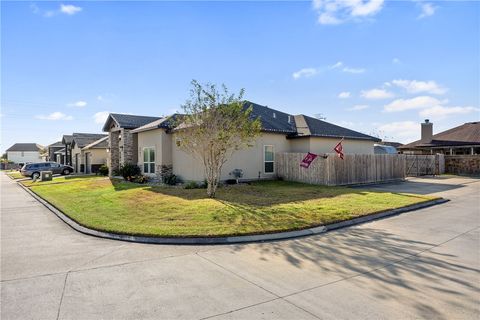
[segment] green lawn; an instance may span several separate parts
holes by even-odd
[[[133,184],[101,177],[75,178],[68,179],[63,177],[50,182],[25,183],[36,193],[54,205],[80,224],[93,229],[119,233],[152,236],[219,236],[262,233],[298,229],[326,224],[425,201],[433,199],[433,197],[353,189],[341,187],[326,187],[279,181],[256,182],[249,185],[238,185],[219,188],[216,200],[207,198],[204,189],[194,189],[186,190],[182,188],[156,187]]]
[[[6,171],[6,174],[10,177],[14,179],[19,179],[24,178],[26,177],[22,176],[20,172],[15,170],[10,170],[12,171]]]

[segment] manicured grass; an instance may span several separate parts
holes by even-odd
[[[18,171],[13,170],[5,173],[10,177],[14,179],[19,179],[24,178],[26,177],[22,176],[20,172]]]
[[[274,232],[298,229],[336,222],[433,199],[427,196],[370,191],[340,187],[326,187],[279,181],[256,182],[249,185],[238,185],[219,188],[216,200],[207,198],[204,189],[189,189],[145,186],[99,177],[90,178],[55,179],[56,183],[38,183],[29,187],[36,193],[54,205],[80,224],[93,229],[119,233],[152,236],[220,236]]]
[[[50,181],[45,181],[43,182],[39,180],[36,181],[30,180],[21,181],[22,184],[28,187],[32,186],[41,185],[47,185],[61,183],[66,183],[80,181],[84,181],[90,179],[97,179],[102,178],[106,178],[102,176],[88,175],[73,176],[67,175],[69,176],[56,176]]]

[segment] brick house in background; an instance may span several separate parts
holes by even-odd
[[[480,122],[470,122],[433,135],[433,124],[427,118],[424,123],[421,123],[421,139],[411,143],[398,147],[401,152],[407,154],[434,154],[439,153],[447,155],[476,155],[480,154]]]

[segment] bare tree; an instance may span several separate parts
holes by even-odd
[[[202,85],[193,79],[189,99],[182,107],[185,114],[178,120],[176,128],[177,145],[183,150],[203,162],[205,177],[207,181],[207,196],[214,198],[221,175],[222,166],[232,156],[235,151],[251,146],[252,141],[260,134],[261,125],[260,120],[251,118],[252,107],[243,102],[244,89],[240,90],[239,95],[231,94],[224,84],[220,90],[213,84]]]

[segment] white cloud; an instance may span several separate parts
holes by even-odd
[[[399,64],[401,62],[400,59],[396,58],[393,58],[392,61],[392,63],[397,64]]]
[[[370,107],[367,105],[356,105],[346,110],[353,111],[357,111],[364,110]]]
[[[305,78],[311,77],[317,74],[318,74],[319,71],[317,69],[313,68],[305,68],[293,73],[292,76],[295,79],[299,79],[303,77],[307,77]]]
[[[331,69],[335,69],[339,68],[343,66],[343,62],[339,61],[338,62],[328,67]]]
[[[313,9],[318,13],[318,23],[326,25],[337,25],[349,21],[361,21],[367,17],[373,16],[382,10],[384,0],[312,0]]]
[[[421,3],[420,5],[422,12],[418,17],[418,19],[420,19],[434,15],[437,8],[431,3],[425,2],[427,3]]]
[[[434,118],[438,119],[445,118],[446,116],[463,114],[467,114],[473,112],[479,112],[480,110],[480,109],[469,106],[465,107],[456,106],[454,107],[447,107],[439,105],[421,110],[419,114],[419,115],[423,117],[430,118]]]
[[[48,18],[53,17],[59,14],[73,15],[83,10],[82,8],[77,6],[60,4],[59,8],[55,10],[44,10],[34,3],[33,3],[29,5],[32,12],[33,13]]]
[[[72,116],[68,116],[65,114],[61,112],[54,112],[48,115],[40,115],[36,116],[37,119],[46,120],[73,120],[73,118]]]
[[[372,89],[370,90],[365,90],[361,91],[361,97],[368,99],[375,100],[391,98],[395,95],[394,94],[386,90],[382,89]]]
[[[366,70],[363,68],[358,68],[345,67],[341,70],[344,72],[357,74],[362,73],[364,73]]]
[[[100,111],[102,112],[98,112],[93,115],[94,122],[98,124],[104,124],[108,117],[110,113],[109,111]]]
[[[414,98],[408,99],[399,99],[395,100],[388,104],[384,106],[384,111],[389,112],[396,112],[415,109],[422,109],[431,108],[448,102],[448,100],[441,101],[433,97],[427,96],[419,96]]]
[[[342,99],[346,99],[350,97],[351,95],[351,93],[347,91],[343,92],[342,92],[338,94],[338,98]]]
[[[402,121],[398,122],[394,122],[381,125],[378,127],[379,131],[383,132],[384,134],[392,137],[392,139],[403,143],[408,143],[417,140],[420,134],[420,125],[418,122],[410,121]]]
[[[87,104],[87,102],[85,101],[79,100],[81,101],[72,102],[74,103],[69,103],[68,106],[77,107],[81,108],[86,106]]]
[[[349,73],[362,73],[366,71],[364,68],[353,68],[346,65],[341,61],[338,61],[338,62],[328,67],[330,69],[341,69],[341,71]]]
[[[398,79],[391,82],[398,87],[404,88],[407,92],[412,93],[419,93],[424,92],[432,94],[442,94],[446,93],[448,89],[443,87],[439,85],[434,81],[426,81],[408,80]]]
[[[60,7],[60,12],[61,12],[68,15],[73,15],[83,10],[82,9],[82,8],[77,6],[71,5],[67,5],[61,4]]]

